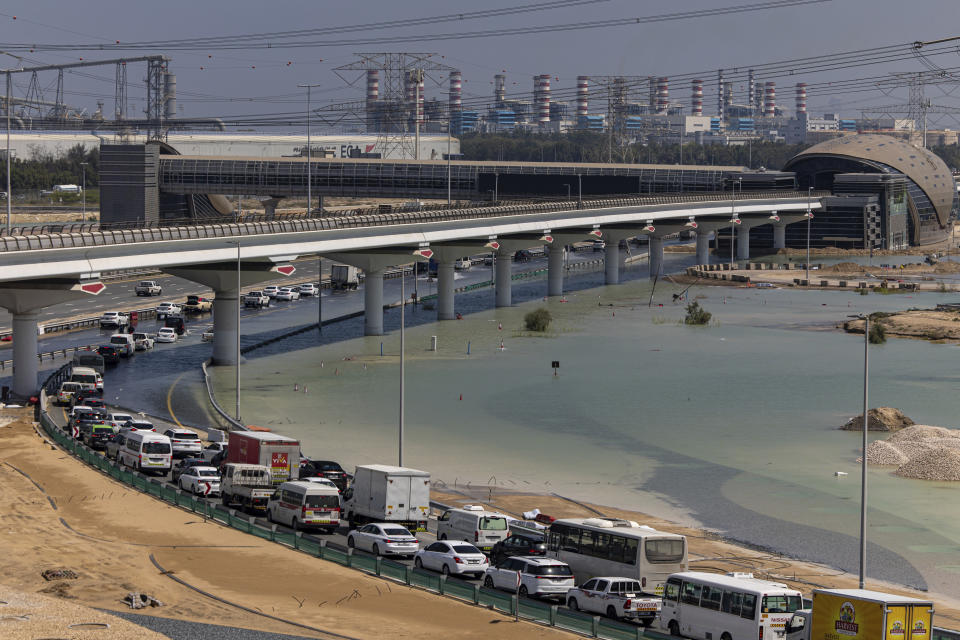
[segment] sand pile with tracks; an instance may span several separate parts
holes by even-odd
[[[937,426],[923,425],[914,425],[902,429],[887,439],[873,442],[867,447],[867,463],[882,466],[897,466],[896,474],[903,477],[928,480],[947,481],[960,481],[960,431]]]

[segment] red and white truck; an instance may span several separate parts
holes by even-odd
[[[289,480],[297,480],[300,466],[300,444],[298,440],[270,432],[230,431],[228,445],[227,462],[261,465],[270,469],[273,483],[278,485]]]

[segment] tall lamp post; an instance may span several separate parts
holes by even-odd
[[[404,463],[404,438],[405,390],[404,386],[405,380],[405,273],[406,265],[401,266],[401,278],[400,339],[400,374],[399,397],[398,444],[398,466],[403,467]],[[416,262],[414,262],[414,277],[416,277]]]
[[[318,84],[298,84],[298,88],[307,88],[307,94],[306,126],[307,138],[307,193],[308,199],[306,212],[309,218],[312,205],[312,151],[310,126],[311,104],[311,89],[322,85]]]
[[[9,236],[11,230],[12,208],[11,173],[11,149],[10,144],[11,122],[11,72],[14,69],[6,69],[6,99],[5,103],[6,119],[6,180],[7,208],[6,231]],[[17,59],[20,64],[18,70],[22,70],[22,58],[7,52],[0,52],[6,55]]]
[[[85,200],[86,196],[85,177],[86,167],[90,164],[86,162],[81,162],[82,172],[82,183],[81,187],[82,203],[82,220],[81,218],[82,225],[86,220],[86,211]]]
[[[806,249],[806,254],[805,275],[807,283],[807,286],[810,286],[810,277],[809,273],[810,269],[810,245],[811,225],[812,215],[811,204],[812,186],[808,186],[807,208],[805,216],[807,220]]]
[[[868,358],[870,318],[867,313],[848,317],[864,319],[864,360],[863,383],[863,416],[862,439],[861,490],[859,569],[859,589],[865,589],[865,583],[867,516],[867,457],[868,435]]]

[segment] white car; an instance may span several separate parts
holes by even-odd
[[[192,430],[180,428],[170,428],[162,433],[169,438],[172,446],[172,452],[174,457],[181,456],[201,456],[202,450],[202,444],[198,434]]]
[[[289,287],[280,288],[275,297],[276,300],[285,301],[299,300],[301,294],[295,288]]]
[[[455,270],[470,270],[472,266],[472,260],[467,257],[456,260],[455,265]]]
[[[508,558],[498,565],[488,568],[485,573],[484,587],[517,591],[518,573],[520,582],[519,595],[524,597],[528,596],[557,597],[564,598],[569,590],[575,587],[573,572],[567,564],[554,559],[538,557],[515,557]]]
[[[177,341],[178,336],[175,330],[169,327],[164,327],[159,330],[155,339],[156,343],[172,343]]]
[[[118,327],[123,326],[129,323],[129,316],[127,313],[114,311],[107,311],[102,314],[99,320],[100,327]]]
[[[208,466],[194,466],[184,471],[181,475],[178,481],[179,488],[185,491],[189,491],[196,495],[220,495],[220,483],[221,479],[216,468]]]
[[[156,314],[158,318],[173,314],[180,314],[182,310],[181,306],[177,304],[169,302],[163,302],[156,309]]]
[[[270,298],[272,299],[275,298],[280,289],[277,285],[268,285],[262,288],[262,292]]]
[[[414,563],[417,568],[426,568],[442,572],[444,575],[472,573],[476,577],[482,576],[489,567],[489,562],[486,556],[478,549],[469,543],[457,541],[438,541],[417,552]]]
[[[318,287],[312,283],[305,283],[300,285],[296,288],[301,296],[314,296],[319,295],[320,291]]]
[[[419,543],[415,536],[405,528],[399,525],[388,523],[371,523],[349,532],[347,539],[347,547],[367,550],[376,555],[414,556],[419,549]]]
[[[214,339],[214,334],[213,330],[202,332],[201,337],[202,342],[212,342]]]
[[[116,413],[108,413],[105,420],[114,427],[116,432],[129,421],[133,421],[134,419],[132,415],[125,413],[114,412]]]
[[[143,351],[154,348],[154,340],[145,333],[136,332],[132,334],[136,351]]]
[[[208,462],[209,462],[217,455],[221,452],[227,449],[227,442],[212,442],[205,447],[201,453],[201,457]]]

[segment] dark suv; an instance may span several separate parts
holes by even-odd
[[[517,534],[513,534],[502,540],[496,543],[491,550],[489,556],[492,565],[497,565],[507,558],[515,556],[545,556],[547,549],[547,545],[544,538]]]
[[[338,463],[331,461],[315,461],[307,460],[301,464],[299,478],[318,477],[329,479],[335,484],[341,493],[347,488],[348,481],[348,477],[346,473]]]
[[[81,422],[81,436],[85,444],[96,450],[105,450],[108,442],[114,437],[114,431],[112,426],[103,421],[97,422]]]
[[[97,353],[102,357],[105,364],[117,364],[120,360],[120,351],[117,346],[109,344],[101,345],[97,348]]]

